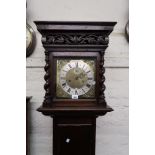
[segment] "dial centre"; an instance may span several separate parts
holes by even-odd
[[[78,67],[74,68],[73,68],[68,71],[66,75],[66,80],[68,85],[72,88],[82,88],[86,83],[88,79],[87,75],[84,70],[83,70],[80,68],[76,68]]]

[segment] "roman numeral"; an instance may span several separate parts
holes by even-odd
[[[71,68],[72,68],[71,64],[67,65]]]
[[[75,95],[78,95],[78,93],[76,89],[75,91]]]
[[[65,77],[60,77],[61,80],[65,80]]]
[[[78,61],[76,64],[76,68],[78,68]]]
[[[94,78],[88,78],[88,80],[92,80]]]
[[[84,63],[83,68],[84,70],[85,65]]]
[[[89,89],[91,86],[90,84],[86,84],[86,85]]]
[[[90,71],[90,70],[86,72],[87,73],[91,72]]]
[[[85,94],[85,90],[83,89],[82,90]]]
[[[66,83],[63,83],[62,85],[63,89],[66,85]]]
[[[70,88],[66,91],[70,93],[71,89]]]

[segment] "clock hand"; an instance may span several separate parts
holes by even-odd
[[[76,78],[75,76],[75,80],[78,80],[79,79],[78,75]]]
[[[76,64],[76,68],[78,68],[78,61]]]

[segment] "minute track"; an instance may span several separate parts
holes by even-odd
[[[92,86],[93,86],[94,80],[94,73],[92,69],[89,65],[89,64],[85,62],[82,60],[69,60],[65,65],[61,67],[60,74],[60,86],[62,86],[62,90],[69,95],[76,95],[81,96],[85,94],[87,94],[88,91],[90,91]],[[64,75],[64,71],[66,71],[65,73]],[[65,81],[66,85],[64,83]]]

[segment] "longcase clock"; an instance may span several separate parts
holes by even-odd
[[[53,117],[53,155],[95,155],[95,146],[96,124],[96,118],[114,110],[111,107],[107,105],[104,92],[105,90],[105,78],[104,74],[105,70],[104,65],[104,55],[109,42],[109,35],[112,31],[116,22],[62,22],[40,21],[35,21],[38,30],[42,36],[42,43],[45,50],[45,60],[46,64],[44,68],[45,70],[45,83],[44,87],[45,91],[45,95],[43,103],[37,110],[45,115]]]

